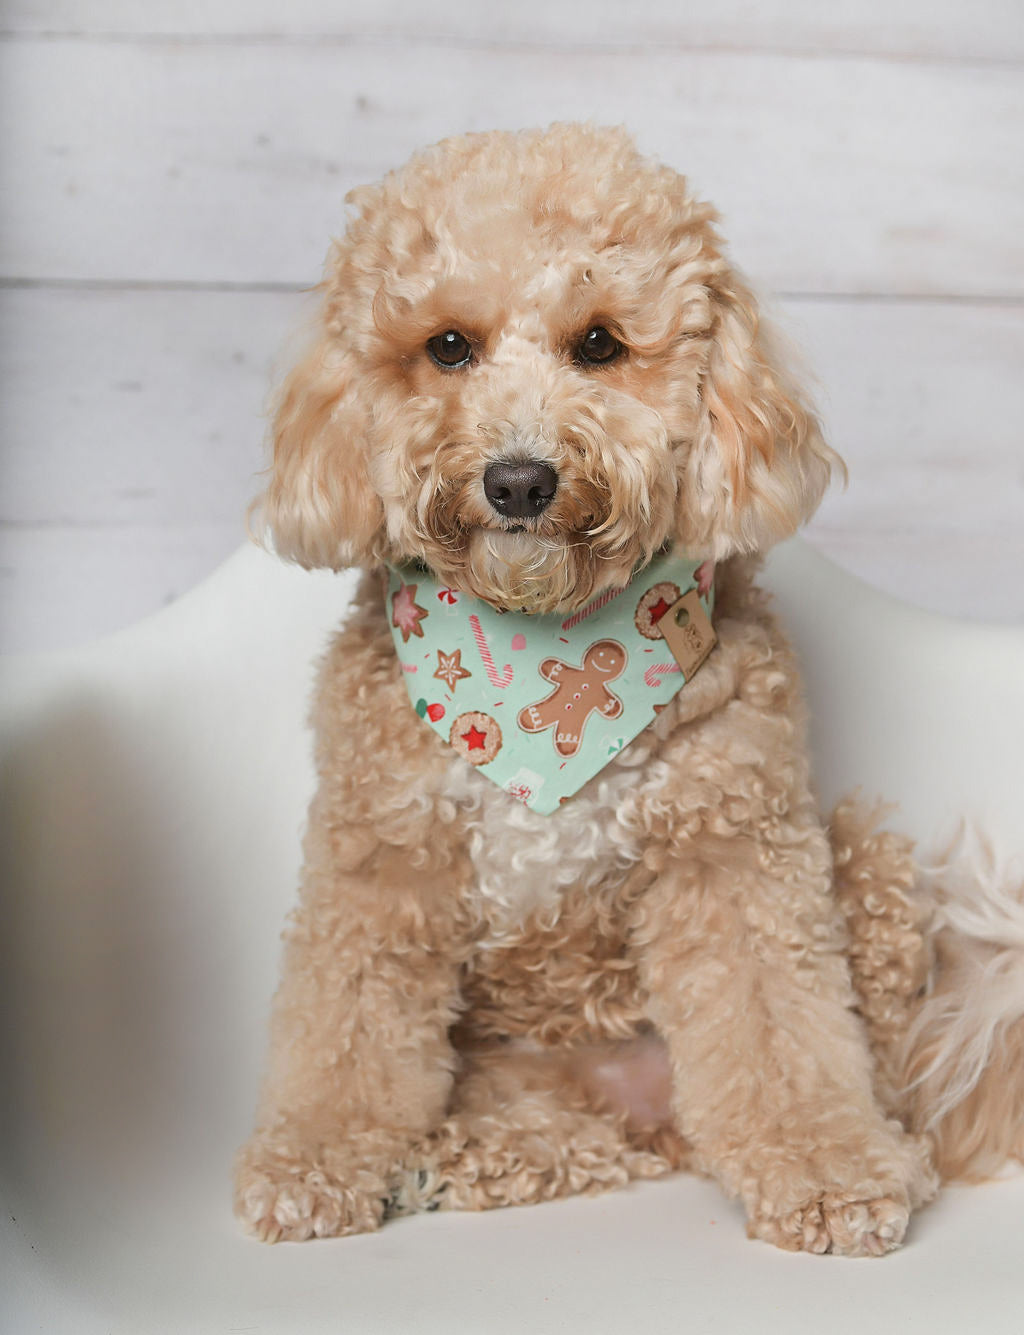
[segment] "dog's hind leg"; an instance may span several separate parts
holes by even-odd
[[[601,1067],[612,1065],[611,1047],[545,1049],[513,1043],[497,1044],[466,1054],[448,1117],[434,1133],[420,1141],[391,1205],[394,1214],[437,1208],[478,1210],[507,1205],[533,1203],[573,1194],[594,1194],[638,1178],[657,1178],[685,1165],[687,1146],[671,1126],[660,1124],[656,1116],[636,1125],[623,1109],[614,1109],[615,1098],[603,1096]],[[630,1078],[639,1076],[635,1053]]]
[[[903,1045],[926,985],[932,961],[928,911],[915,890],[917,872],[911,839],[879,826],[887,808],[852,798],[840,803],[831,814],[828,830],[833,853],[835,897],[847,922],[849,961],[858,1010],[865,1023],[875,1067],[874,1078],[876,1096],[888,1115],[900,1115],[903,1079]]]

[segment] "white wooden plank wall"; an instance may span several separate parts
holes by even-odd
[[[342,227],[344,191],[399,163],[417,146],[452,132],[581,118],[630,125],[644,149],[671,161],[719,206],[737,260],[774,301],[816,375],[829,436],[851,463],[851,488],[829,498],[809,534],[840,563],[906,598],[953,613],[1024,621],[1024,7],[1019,0],[907,0],[899,6],[877,0],[723,0],[719,3],[520,0],[515,6],[427,6],[408,0],[369,5],[318,0],[9,0],[0,6],[0,630],[5,648],[59,647],[123,625],[183,592],[243,540],[244,510],[263,460],[263,404],[331,235]]]

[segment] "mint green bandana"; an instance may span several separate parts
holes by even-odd
[[[709,622],[713,606],[712,567],[667,555],[652,562],[623,589],[606,591],[574,613],[537,615],[498,611],[482,601],[440,584],[420,565],[390,569],[386,611],[411,702],[420,718],[470,763],[514,797],[539,813],[551,814],[638,735],[685,683],[683,661],[692,675],[700,663],[668,646],[661,619],[694,589],[700,606],[688,599],[698,620],[701,607]],[[708,622],[703,655],[714,641]],[[678,625],[690,620],[682,611]]]

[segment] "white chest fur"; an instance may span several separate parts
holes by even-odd
[[[550,815],[538,814],[517,801],[454,755],[445,777],[443,796],[457,805],[469,838],[469,849],[476,875],[472,896],[486,941],[496,945],[515,935],[525,918],[536,913],[556,918],[563,893],[570,887],[594,888],[610,876],[622,875],[641,857],[642,845],[635,817],[640,792],[654,779],[648,760],[648,746],[638,740],[558,810]]]

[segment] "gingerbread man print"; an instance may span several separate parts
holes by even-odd
[[[552,727],[555,750],[563,758],[573,757],[579,749],[587,720],[595,712],[607,719],[615,719],[623,713],[622,701],[608,688],[607,683],[619,677],[627,664],[626,649],[617,641],[606,639],[593,643],[585,652],[581,667],[576,667],[556,658],[545,659],[539,666],[540,675],[554,685],[554,690],[544,699],[521,709],[517,720],[519,727],[527,733],[537,733]]]

